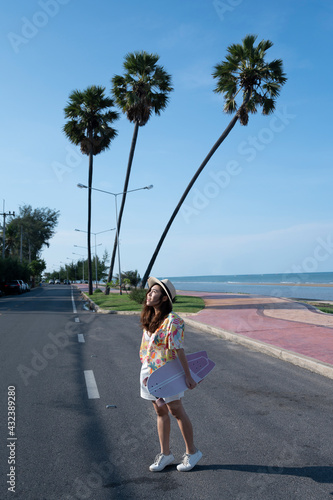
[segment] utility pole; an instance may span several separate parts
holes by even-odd
[[[23,229],[21,224],[20,229],[20,261],[22,264],[23,256]]]
[[[2,255],[3,260],[5,257],[5,238],[6,220],[6,216],[14,216],[15,218],[15,212],[5,212],[5,200],[3,200],[3,213],[0,213],[0,217],[2,214],[3,218],[3,240]]]

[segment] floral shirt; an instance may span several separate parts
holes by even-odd
[[[177,357],[177,349],[183,348],[184,338],[184,322],[176,313],[171,312],[165,319],[159,328],[150,337],[146,334],[149,333],[144,330],[140,350],[140,358],[142,363],[146,363],[150,369],[150,373]]]

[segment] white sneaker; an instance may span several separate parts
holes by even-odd
[[[172,453],[168,454],[170,455],[165,455],[161,453],[155,457],[155,460],[153,464],[149,466],[150,471],[159,472],[157,471],[162,471],[165,467],[169,465],[174,461],[174,457]]]
[[[198,449],[195,454],[184,454],[183,459],[181,464],[177,465],[177,470],[183,472],[189,471],[194,468],[194,467],[199,461],[202,457],[202,452]]]

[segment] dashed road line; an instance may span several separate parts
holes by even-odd
[[[73,313],[75,314],[77,313],[77,309],[75,304],[74,295],[73,293],[74,289],[75,288],[71,287],[71,297],[73,309]]]
[[[88,396],[89,399],[96,399],[100,398],[99,392],[97,386],[95,379],[94,374],[92,370],[85,370],[84,373],[86,384]]]
[[[84,335],[82,334],[78,334],[78,342],[81,343],[85,343]]]

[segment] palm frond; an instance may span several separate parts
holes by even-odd
[[[161,111],[167,106],[169,98],[169,93],[173,91],[171,77],[162,66],[158,65],[159,57],[157,54],[149,54],[142,51],[126,54],[123,66],[124,66],[125,72],[123,76],[115,75],[112,79],[112,92],[115,98],[115,102],[126,115],[129,120],[142,126],[146,124],[153,113],[160,115]]]
[[[270,40],[262,40],[255,46],[257,35],[249,35],[244,37],[241,44],[232,44],[227,49],[226,59],[214,67],[213,76],[216,80],[216,85],[214,92],[221,94],[225,100],[224,111],[228,113],[235,112],[239,107],[236,102],[237,95],[243,95],[243,103],[246,96],[251,96],[249,100],[239,113],[240,122],[245,125],[248,120],[248,114],[257,112],[260,107],[264,115],[271,113],[275,107],[275,101],[279,94],[282,86],[286,83],[287,79],[283,69],[283,65],[281,59],[276,59],[269,63],[265,61],[266,51],[274,45]]]
[[[112,140],[117,134],[116,130],[110,126],[119,117],[118,112],[111,109],[114,104],[113,100],[109,97],[105,96],[105,87],[92,85],[83,91],[76,90],[70,93],[68,104],[64,109],[65,117],[69,119],[63,128],[64,133],[73,144],[80,145],[82,153],[95,155],[108,148]]]

